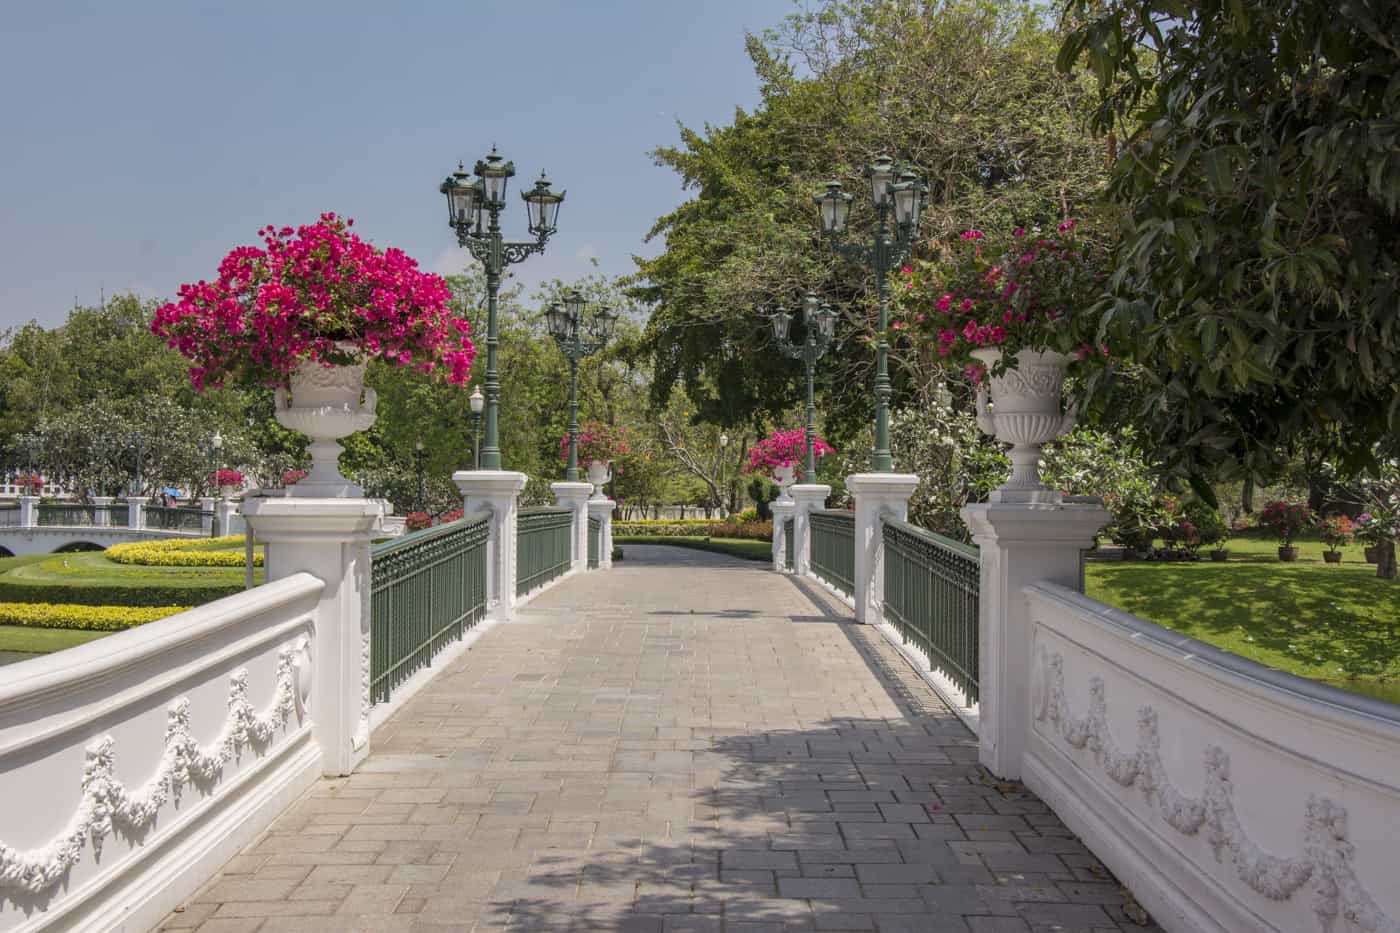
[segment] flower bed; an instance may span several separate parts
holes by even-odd
[[[245,567],[245,554],[235,548],[244,542],[243,536],[226,536],[197,542],[181,539],[124,543],[111,546],[104,552],[107,557],[117,563],[150,566],[181,567]],[[263,553],[255,552],[253,558],[254,566],[263,566]]]
[[[707,537],[759,540],[772,540],[772,521],[742,523],[710,520],[644,520],[613,523],[614,536],[659,537]]]
[[[121,631],[185,611],[187,607],[173,606],[148,607],[126,606],[0,602],[0,625],[12,625],[28,627],[74,629],[97,631]]]

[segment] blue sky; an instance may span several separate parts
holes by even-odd
[[[404,249],[432,271],[450,272],[462,266],[436,186],[461,158],[469,165],[494,143],[518,166],[517,184],[545,170],[569,193],[547,254],[513,268],[523,284],[587,274],[594,256],[605,274],[628,273],[652,221],[686,197],[674,173],[652,165],[648,150],[677,140],[676,124],[722,123],[757,101],[756,82],[744,51],[744,33],[774,25],[794,9],[792,0],[594,0],[590,2],[174,2],[54,2],[6,4],[0,49],[0,323],[59,323],[74,300],[94,305],[101,290],[170,297],[181,282],[213,277],[218,258],[267,223],[296,224],[329,209],[354,217],[362,236]],[[526,220],[515,189],[506,233],[523,239]]]

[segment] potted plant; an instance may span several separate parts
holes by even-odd
[[[226,500],[230,498],[235,488],[240,487],[244,480],[243,474],[236,469],[218,469],[212,476],[212,485],[220,489],[222,498]]]
[[[1305,503],[1288,500],[1279,500],[1267,504],[1260,516],[1260,524],[1272,530],[1281,542],[1278,551],[1280,561],[1296,562],[1300,550],[1292,544],[1297,534],[1313,523],[1313,515],[1310,509]]]
[[[1353,542],[1355,535],[1355,526],[1352,520],[1346,515],[1338,514],[1325,517],[1322,521],[1319,528],[1321,540],[1328,546],[1328,550],[1323,553],[1324,562],[1334,564],[1340,563],[1342,555],[1338,548]]]
[[[1228,553],[1223,546],[1230,534],[1229,527],[1216,509],[1197,499],[1186,506],[1185,513],[1195,528],[1200,546],[1213,546],[1209,551],[1210,559],[1215,562],[1222,562],[1228,559]]]
[[[1355,536],[1365,544],[1363,551],[1364,558],[1368,563],[1375,564],[1379,561],[1381,540],[1383,536],[1381,532],[1381,524],[1370,511],[1360,513],[1354,523]]]
[[[1103,259],[1078,233],[1074,220],[1065,220],[1051,236],[1028,235],[1022,227],[1005,234],[969,230],[941,250],[938,260],[905,266],[895,330],[932,339],[940,356],[962,367],[977,386],[977,421],[979,428],[1011,446],[1012,477],[992,494],[995,501],[1060,502],[1063,496],[1040,481],[1041,446],[1070,430],[1076,415],[1060,410],[1065,371],[1072,361],[1106,354],[1105,348],[1091,349],[1092,322],[1085,313],[1101,291]]]
[[[1197,527],[1189,518],[1181,516],[1163,529],[1163,540],[1173,560],[1195,560],[1199,549],[1203,543]]]
[[[37,473],[21,474],[16,480],[21,495],[30,496],[40,496],[47,482]]]
[[[621,475],[622,469],[613,462],[629,453],[631,449],[625,428],[597,421],[588,421],[581,427],[578,435],[577,462],[584,467],[588,481],[595,487],[591,498],[597,502],[606,499],[602,488],[617,475]],[[567,463],[570,439],[567,433],[559,441],[559,454],[561,462]]]
[[[362,385],[369,358],[440,375],[455,385],[466,383],[474,353],[466,320],[452,317],[448,309],[449,290],[441,277],[418,270],[416,262],[398,249],[373,247],[350,230],[354,222],[327,212],[314,225],[262,229],[263,246],[236,247],[220,263],[216,281],[181,285],[178,301],[157,309],[151,330],[191,361],[190,379],[197,390],[230,382],[273,387],[278,422],[311,437],[312,469],[291,493],[300,496],[360,496],[361,492],[338,472],[339,438],[374,424],[376,394]]]
[[[795,482],[815,482],[816,476],[809,477],[805,475],[806,454],[806,433],[804,429],[776,430],[748,450],[748,463],[743,467],[745,473],[754,473],[767,476],[785,490]],[[819,437],[814,435],[813,442],[814,459],[818,460],[834,452],[833,448]],[[786,479],[787,487],[782,486]]]

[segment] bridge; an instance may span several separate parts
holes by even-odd
[[[555,484],[556,507],[519,509],[520,473],[462,472],[463,519],[371,547],[379,506],[361,499],[250,499],[242,511],[266,549],[269,583],[168,619],[0,671],[0,800],[44,800],[44,806],[0,809],[0,929],[401,930],[758,930],[1395,931],[1400,904],[1393,871],[1393,829],[1400,814],[1400,710],[1257,666],[1085,598],[1075,587],[1081,553],[1105,517],[1095,503],[984,503],[965,510],[977,549],[949,542],[902,520],[913,477],[850,476],[854,512],[824,510],[822,487],[796,487],[778,506],[771,566],[679,549],[633,546],[612,566],[609,502],[583,484]]]
[[[229,533],[240,533],[243,527],[234,502],[205,499],[200,506],[166,507],[152,506],[143,499],[117,501],[102,496],[91,503],[41,503],[38,497],[21,496],[16,503],[0,506],[0,556],[51,553],[83,546],[103,549],[117,543],[174,538],[210,537],[217,529],[230,529]]]

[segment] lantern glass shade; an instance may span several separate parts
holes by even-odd
[[[821,232],[825,234],[839,234],[845,230],[851,197],[844,192],[840,183],[835,180],[827,183],[826,192],[816,198],[820,211]]]
[[[564,193],[554,191],[547,176],[542,172],[533,189],[527,192],[522,192],[522,197],[526,201],[529,221],[529,228],[532,233],[551,233],[556,229],[558,210],[564,197]]]
[[[823,338],[829,339],[833,336],[837,314],[825,303],[815,315],[815,326]]]
[[[478,385],[469,398],[470,407],[473,414],[481,414],[484,409],[485,398]]]
[[[449,208],[449,222],[453,227],[470,226],[475,219],[474,212],[477,191],[467,173],[459,166],[459,170],[446,179],[440,187],[447,199]]]
[[[476,173],[480,177],[487,199],[498,204],[504,203],[509,178],[515,174],[513,163],[504,161],[493,145],[490,155],[476,165]]]
[[[585,298],[582,293],[575,289],[570,289],[563,294],[563,303],[570,317],[575,321],[581,320],[586,302]]]
[[[561,339],[566,339],[570,336],[571,326],[570,313],[565,307],[556,303],[549,306],[546,311],[547,326],[552,336]]]
[[[770,319],[775,338],[782,343],[787,343],[793,316],[786,312],[779,310],[772,315]]]
[[[590,323],[590,331],[595,340],[605,343],[610,339],[617,315],[606,307],[599,307],[595,313]]]
[[[902,181],[891,186],[894,208],[894,214],[896,222],[901,225],[909,225],[913,220],[917,198],[917,190],[914,183]]]
[[[884,205],[889,195],[889,189],[896,176],[894,161],[886,154],[881,154],[867,169],[867,174],[871,181],[873,202],[878,207]]]
[[[479,235],[484,235],[486,231],[486,201],[485,190],[482,183],[479,179],[474,186],[474,215],[473,231]]]

